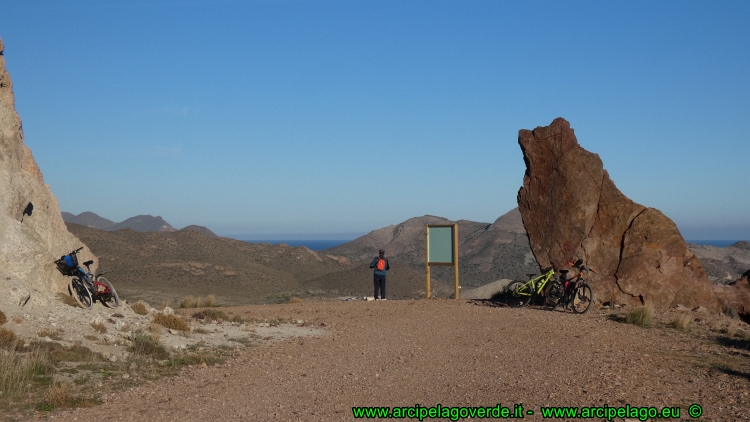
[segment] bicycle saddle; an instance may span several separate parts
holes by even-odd
[[[94,261],[92,260],[88,260],[90,261],[85,261],[83,264],[83,265],[88,267],[89,265],[93,264]]]

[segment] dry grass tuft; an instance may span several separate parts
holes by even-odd
[[[26,352],[20,352],[19,342],[16,339],[10,346],[6,352],[0,354],[0,387],[2,387],[3,397],[11,397],[16,396],[26,391],[30,388],[30,382],[34,375],[47,373],[49,370],[48,360],[43,351],[38,348],[34,348]]]
[[[131,307],[136,314],[142,315],[146,315],[148,312],[148,308],[149,308],[148,304],[144,301],[143,300],[139,300],[139,301],[131,305]]]
[[[5,314],[1,311],[0,312],[0,325],[5,324],[7,322],[7,318]]]
[[[195,297],[191,295],[186,297],[182,300],[180,304],[180,308],[189,308],[212,307],[217,307],[219,306],[217,298],[214,294],[210,294],[204,299],[200,297]]]
[[[293,297],[289,299],[288,303],[292,304],[295,303],[302,303],[304,302],[301,298]]]
[[[158,314],[153,318],[152,322],[160,325],[164,327],[178,330],[186,332],[190,331],[189,324],[183,319],[175,315]]]
[[[160,306],[160,310],[162,310],[162,311],[167,307],[169,307],[170,303],[171,302],[167,300],[163,300]]]
[[[90,324],[93,329],[102,334],[107,332],[107,328],[101,323],[95,323],[93,322]]]
[[[631,324],[641,327],[646,328],[651,327],[653,323],[654,309],[653,305],[649,304],[647,305],[641,306],[631,309],[627,314],[625,318],[625,322]]]
[[[157,340],[150,335],[141,331],[135,331],[130,336],[132,344],[129,350],[135,355],[151,357],[157,359],[168,359],[169,354],[165,347]]]
[[[192,308],[196,307],[196,303],[195,298],[191,295],[192,296],[188,296],[182,300],[180,304],[180,308]]]
[[[692,318],[688,315],[681,315],[672,320],[669,324],[669,326],[683,332],[689,331],[691,322],[692,322]]]
[[[49,388],[45,396],[45,400],[42,407],[48,410],[53,410],[59,408],[73,408],[92,407],[97,405],[101,402],[85,397],[77,396],[71,393],[68,384],[62,383],[53,383]]]

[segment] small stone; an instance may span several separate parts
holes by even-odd
[[[117,357],[113,354],[111,354],[108,359],[112,362],[116,362],[117,361]]]
[[[302,325],[304,324],[304,320],[296,320],[296,322],[298,325]]]
[[[167,330],[169,331],[169,333],[173,335],[177,335],[179,333],[178,330],[176,330],[171,328]]]
[[[168,315],[172,315],[174,314],[174,310],[171,307],[167,306],[162,311],[163,314]]]
[[[130,375],[126,373],[122,375],[122,378],[126,379],[130,377]]]

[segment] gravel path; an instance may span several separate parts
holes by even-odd
[[[105,403],[97,408],[51,414],[55,420],[118,421],[268,421],[353,421],[352,406],[487,406],[523,404],[524,411],[535,411],[526,420],[542,420],[540,406],[632,406],[681,407],[681,420],[692,420],[687,415],[690,404],[700,404],[704,410],[700,420],[723,421],[750,420],[750,353],[705,340],[698,333],[727,323],[728,319],[692,313],[699,320],[690,335],[668,328],[644,329],[612,320],[607,310],[593,310],[585,315],[545,311],[537,308],[513,309],[463,301],[443,300],[330,302],[224,308],[226,312],[239,313],[246,318],[264,319],[277,317],[299,319],[328,331],[326,335],[281,341],[243,350],[223,366],[189,368],[179,377],[164,378],[104,398]]]

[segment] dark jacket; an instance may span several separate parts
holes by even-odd
[[[377,270],[376,265],[377,267],[378,260],[381,258],[377,257],[375,257],[370,266],[371,269],[375,269],[374,274],[379,275],[386,275],[386,271],[388,271],[390,267],[389,268],[389,263],[387,258],[384,258],[386,262],[385,269],[386,270]]]

